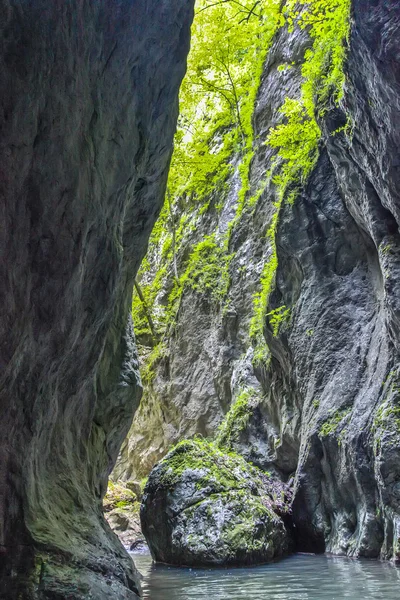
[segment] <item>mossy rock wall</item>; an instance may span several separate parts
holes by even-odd
[[[295,488],[293,515],[296,525],[298,548],[305,551],[325,550],[353,556],[398,557],[400,501],[399,490],[400,443],[397,426],[400,332],[400,173],[397,156],[400,145],[398,97],[399,75],[392,65],[400,43],[397,23],[399,2],[353,0],[341,75],[333,68],[331,75],[339,78],[340,97],[318,86],[315,119],[320,131],[317,160],[290,203],[282,200],[280,183],[269,176],[279,148],[266,143],[277,126],[288,122],[281,110],[287,96],[300,102],[304,89],[305,57],[313,42],[302,27],[283,25],[275,34],[265,62],[253,115],[254,141],[246,203],[230,234],[230,286],[224,303],[215,302],[205,290],[184,288],[174,327],[165,339],[164,352],[153,364],[153,375],[123,451],[121,465],[142,477],[178,440],[195,435],[220,436],[223,442],[252,462],[287,481],[293,479]],[[241,201],[240,156],[234,156],[224,195],[219,193],[203,214],[196,214],[195,227],[186,229],[177,268],[182,275],[192,247],[215,232],[224,232]],[[337,16],[345,3],[327,3]],[[286,104],[285,113],[299,105]],[[292,113],[292,126],[300,113]]]

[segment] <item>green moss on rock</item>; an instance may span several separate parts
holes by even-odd
[[[259,399],[256,392],[253,388],[245,388],[239,393],[219,427],[216,442],[217,446],[226,449],[231,450],[234,443],[239,440],[241,432],[245,430],[251,416],[258,403]]]
[[[191,566],[242,565],[264,563],[287,554],[290,546],[290,540],[284,524],[276,509],[282,498],[282,490],[277,491],[276,483],[269,476],[247,462],[240,456],[232,452],[223,451],[211,442],[201,439],[181,441],[153,470],[146,486],[141,509],[142,527],[154,559],[159,562]]]
[[[242,456],[224,449],[220,449],[217,445],[199,437],[192,440],[184,440],[177,444],[160,464],[161,469],[160,478],[161,484],[173,487],[178,483],[186,471],[198,471],[197,488],[209,486],[213,490],[209,493],[216,493],[221,489],[226,490],[230,488],[240,489],[249,485],[249,478],[252,478],[255,484],[263,485],[258,480],[262,472],[246,462]]]
[[[349,416],[351,412],[351,408],[345,408],[347,409],[338,410],[324,422],[321,428],[319,433],[319,437],[323,438],[335,433],[341,425],[343,429],[343,421]]]

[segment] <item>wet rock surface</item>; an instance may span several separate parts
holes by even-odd
[[[276,491],[269,479],[237,455],[227,454],[208,442],[196,440],[179,443],[152,472],[146,486],[141,508],[141,518],[142,528],[154,560],[158,562],[183,566],[240,566],[260,564],[282,557],[289,552],[290,538],[283,521],[276,511],[275,497]]]
[[[399,559],[400,537],[400,373],[399,350],[400,212],[399,105],[400,77],[398,65],[400,2],[354,0],[346,72],[347,80],[341,107],[327,111],[320,123],[323,133],[319,160],[304,192],[281,212],[276,241],[278,264],[275,287],[266,314],[285,306],[290,316],[277,332],[266,318],[263,334],[270,350],[270,361],[255,361],[249,335],[254,293],[259,291],[261,272],[272,253],[267,235],[277,198],[275,186],[266,180],[274,150],[264,144],[270,130],[282,119],[279,110],[286,98],[300,94],[302,57],[309,44],[306,32],[279,30],[268,55],[254,113],[256,146],[251,168],[251,195],[265,185],[253,209],[245,211],[233,233],[230,250],[235,253],[230,270],[229,309],[218,310],[204,294],[184,291],[175,328],[168,344],[168,354],[156,367],[156,373],[122,453],[119,468],[130,477],[144,474],[167,450],[172,442],[196,432],[213,436],[227,409],[248,389],[251,399],[239,425],[228,435],[230,447],[260,467],[276,474],[285,482],[294,477],[295,487],[293,510],[297,549],[304,551],[326,551],[353,556]],[[210,210],[191,236],[192,243],[211,232],[223,230],[226,218],[237,201],[237,186],[233,177],[221,212]],[[347,122],[351,123],[351,134],[331,134]]]
[[[110,472],[139,402],[141,388],[130,311],[133,281],[162,202],[177,115],[177,93],[184,72],[193,2],[145,0],[51,3],[43,1],[0,0],[0,302],[1,306],[0,345],[0,596],[4,598],[134,599],[138,596],[138,582],[132,562],[103,517],[102,502]]]

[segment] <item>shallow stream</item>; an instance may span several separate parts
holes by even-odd
[[[143,576],[142,587],[145,600],[338,600],[346,599],[357,600],[400,600],[400,569],[388,563],[335,557],[303,555],[296,555],[275,564],[247,569],[184,569],[154,565],[149,554],[132,554],[136,565]]]

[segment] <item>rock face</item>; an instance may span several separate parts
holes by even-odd
[[[297,548],[304,551],[327,551],[354,556],[400,559],[400,233],[400,132],[399,1],[353,0],[350,41],[346,65],[346,86],[340,108],[330,108],[319,122],[323,132],[319,159],[306,187],[293,204],[283,205],[276,234],[277,267],[274,291],[270,294],[266,315],[285,307],[289,316],[279,329],[266,317],[263,332],[270,351],[270,360],[255,360],[249,335],[254,293],[258,291],[263,266],[271,255],[271,244],[265,234],[269,229],[277,197],[274,185],[267,182],[253,209],[244,212],[232,235],[230,250],[235,253],[230,267],[231,285],[228,304],[216,309],[204,293],[185,290],[166,358],[161,359],[117,467],[129,477],[141,476],[166,451],[170,443],[195,432],[212,435],[231,403],[236,408],[237,425],[222,434],[229,446],[262,468],[273,472],[284,480],[294,479],[293,519],[295,526]],[[282,28],[277,34],[268,55],[254,113],[256,146],[250,174],[251,195],[259,189],[269,171],[274,150],[264,144],[270,130],[282,119],[279,110],[287,95],[294,98],[300,91],[302,58],[310,43],[305,32]],[[209,210],[188,238],[187,245],[212,232],[223,230],[237,202],[237,178],[234,174],[221,212]],[[331,133],[350,123],[351,133]],[[182,263],[188,250],[184,245]]]
[[[116,533],[126,549],[130,549],[132,545],[143,539],[141,532],[139,512],[142,495],[142,491],[139,487],[138,495],[130,489],[119,484],[110,481],[103,502],[104,514],[112,530]]]
[[[319,543],[329,551],[353,555],[399,559],[400,501],[399,352],[400,212],[399,129],[400,106],[398,100],[400,75],[393,65],[393,57],[398,56],[400,39],[398,27],[400,3],[362,2],[355,0],[353,4],[353,25],[347,69],[347,87],[344,108],[355,124],[351,144],[342,136],[329,135],[346,116],[332,111],[323,123],[327,153],[322,156],[304,197],[292,215],[286,213],[281,233],[282,246],[288,243],[284,255],[294,267],[293,256],[301,256],[301,287],[292,330],[286,340],[280,340],[292,363],[281,362],[286,382],[294,380],[296,393],[302,404],[301,439],[297,472],[295,513],[302,545]],[[281,269],[279,279],[283,296],[295,299],[297,293]],[[295,248],[293,233],[298,230],[298,218],[304,224],[308,239]],[[306,326],[314,331],[307,344],[304,333]]]
[[[225,454],[207,441],[194,440],[179,443],[152,472],[146,486],[141,508],[142,530],[148,542],[154,560],[164,563],[191,566],[220,566],[261,564],[288,554],[290,542],[284,523],[274,510],[273,487],[267,477],[262,477],[261,472],[248,464],[239,456]]]
[[[177,114],[177,92],[184,73],[193,2],[177,0],[101,0],[94,2],[60,2],[0,0],[0,304],[0,597],[5,598],[137,598],[138,586],[133,565],[102,516],[102,502],[108,476],[142,394],[130,315],[133,279],[145,251],[148,236],[161,207]]]

